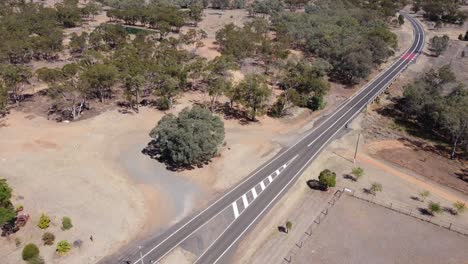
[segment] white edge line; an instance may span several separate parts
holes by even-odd
[[[335,131],[319,149],[304,165],[293,177],[280,191],[267,205],[255,218],[243,231],[229,246],[213,263],[213,264],[217,263],[222,256],[231,248],[256,221],[270,206],[282,193],[300,173],[304,170],[305,166],[306,168],[310,162],[316,155],[320,153],[320,152],[335,135],[340,131],[342,127],[344,127],[347,122],[345,122],[340,128]],[[348,121],[352,119],[358,114],[360,113],[360,110],[353,114],[353,115]],[[232,224],[231,222],[231,225],[226,228],[225,230],[215,241],[221,237]],[[419,43],[419,37],[418,39],[418,45]],[[199,257],[200,258],[203,254]]]
[[[301,142],[301,141],[321,127],[321,125],[319,125],[306,134],[298,140],[297,140],[295,144],[291,146],[283,152],[255,171],[251,176],[246,178],[229,191],[212,203],[206,208],[188,221],[155,246],[133,263],[136,264],[165,242],[186,226],[205,212],[228,195],[237,189],[243,184],[255,176],[259,172],[272,163],[281,157],[291,149]],[[381,72],[349,98],[342,103],[334,112],[334,113],[321,123],[322,124],[326,123],[330,119],[340,111],[345,105],[349,104],[352,99],[362,93],[366,89],[377,79],[382,75],[388,71],[386,70],[381,71]],[[214,216],[207,221],[192,232],[163,255],[155,261],[157,262],[167,255],[171,251],[181,243],[187,238],[197,231],[214,218],[221,213],[225,209],[223,209]],[[392,67],[400,60],[397,60],[390,65],[387,69]],[[405,52],[409,51],[410,49],[409,47]]]

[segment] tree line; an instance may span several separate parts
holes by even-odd
[[[414,0],[413,3],[412,10],[416,12],[423,10],[424,12],[424,17],[428,19],[437,23],[443,23],[441,22],[457,24],[463,25],[468,16],[467,12],[460,10],[460,6],[463,2],[459,0]]]

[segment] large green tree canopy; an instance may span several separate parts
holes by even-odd
[[[208,161],[215,155],[224,139],[225,134],[224,129],[224,124],[218,116],[214,115],[208,110],[195,105],[192,109],[186,108],[180,112],[178,116],[172,114],[168,114],[160,120],[155,128],[150,132],[150,136],[155,139],[155,145],[161,158],[166,161],[171,165],[178,167],[198,165]]]

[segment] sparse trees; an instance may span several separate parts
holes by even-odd
[[[155,128],[150,132],[150,136],[155,140],[155,146],[157,149],[159,157],[167,161],[172,165],[177,167],[198,165],[208,161],[217,153],[220,145],[224,139],[224,125],[220,118],[214,115],[208,110],[195,105],[192,109],[187,108],[181,111],[177,117],[171,114],[166,115],[160,120]]]
[[[256,120],[257,115],[263,115],[267,108],[267,103],[269,98],[271,94],[271,89],[267,86],[266,81],[263,76],[255,74],[250,74],[245,77],[237,86],[240,96],[239,100],[242,105],[247,108],[249,113],[249,117],[252,121]]]
[[[336,173],[329,170],[330,169],[324,169],[326,170],[321,171],[318,178],[319,180],[320,185],[326,190],[328,190],[329,187],[335,187],[336,183]]]
[[[463,85],[458,83],[449,65],[441,67],[438,71],[431,70],[415,82],[406,86],[403,94],[403,98],[397,106],[403,113],[406,120],[414,120],[415,124],[425,131],[443,140],[452,145],[451,158],[455,158],[457,152],[457,148],[464,149],[463,146],[466,146],[468,135],[468,112],[465,110],[468,106],[468,92],[464,89]]]
[[[380,192],[384,189],[383,188],[382,184],[375,182],[373,184],[372,182],[370,189],[369,187],[369,192],[375,196],[378,193],[376,192]]]
[[[88,47],[88,42],[87,44],[89,34],[86,32],[84,32],[79,35],[73,32],[70,38],[70,42],[69,45],[71,53],[76,54],[82,54]]]
[[[446,35],[442,36],[434,36],[430,41],[430,49],[434,52],[437,57],[439,56],[447,49],[449,41],[449,37]]]
[[[6,223],[14,219],[16,215],[16,213],[14,209],[10,206],[6,207],[0,207],[0,226],[2,226]]]
[[[12,95],[14,102],[19,105],[22,100],[24,96],[23,94],[25,86],[28,82],[28,79],[32,76],[31,71],[27,68],[23,66],[11,65],[0,65],[0,79],[3,79],[4,85],[8,87]]]
[[[6,85],[4,84],[3,80],[0,79],[0,117],[4,116],[7,110],[7,107],[9,98],[8,89]]]

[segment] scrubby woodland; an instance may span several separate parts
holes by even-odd
[[[404,92],[403,96],[398,102],[396,106],[400,122],[404,122],[416,127],[418,132],[421,131],[428,137],[447,143],[451,146],[451,157],[455,158],[457,154],[466,155],[468,151],[468,92],[465,86],[457,80],[449,65],[446,65],[437,70],[431,69],[414,82],[406,86]]]
[[[48,114],[54,115],[60,120],[77,120],[93,104],[113,104],[117,102],[137,112],[141,104],[150,104],[162,109],[170,109],[183,92],[189,90],[199,90],[207,93],[211,99],[207,106],[212,111],[216,111],[220,97],[229,98],[230,106],[244,113],[247,119],[256,120],[256,116],[266,113],[279,117],[284,115],[291,106],[307,107],[313,110],[321,109],[325,104],[325,96],[330,86],[330,81],[354,84],[367,77],[373,68],[386,60],[397,46],[395,35],[388,30],[387,24],[404,2],[390,1],[313,1],[282,1],[272,0],[256,1],[248,7],[253,17],[244,26],[227,25],[215,34],[221,56],[210,61],[195,55],[195,50],[202,45],[201,41],[207,34],[195,26],[203,19],[203,9],[209,7],[222,9],[245,7],[242,1],[125,1],[109,0],[82,4],[75,0],[67,0],[50,7],[45,7],[40,4],[13,0],[1,2],[0,25],[0,109],[4,115],[11,107],[18,106],[24,101],[25,91],[33,77],[47,84],[48,88],[44,93],[50,103]],[[64,29],[78,26],[100,12],[105,5],[110,22],[102,24],[90,33],[71,34],[68,45],[63,45]],[[63,68],[41,68],[32,73],[30,65],[32,61],[55,61],[64,50],[72,54],[72,59]],[[263,73],[250,74],[240,83],[233,83],[231,72],[248,63],[258,65],[264,69]],[[290,61],[287,56],[292,48],[306,52],[307,57],[299,61]],[[275,87],[284,91],[275,98],[270,90]],[[136,30],[127,26],[137,26],[143,29]],[[184,26],[189,28],[181,33]]]

